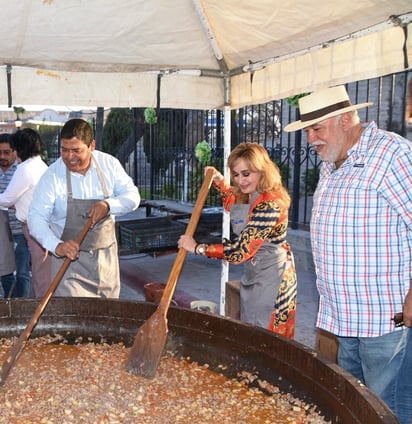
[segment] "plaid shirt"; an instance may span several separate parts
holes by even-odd
[[[9,169],[4,173],[0,167],[0,193],[5,191],[18,165],[16,160]],[[13,234],[22,234],[23,230],[22,229],[22,224],[17,220],[15,210],[13,207],[8,210],[10,228],[11,228]]]
[[[311,236],[320,300],[317,326],[332,333],[346,337],[375,337],[394,331],[394,325],[391,319],[395,313],[400,312],[412,278],[411,264],[412,258],[412,143],[396,134],[378,129],[372,121],[366,128],[360,140],[348,153],[348,158],[338,170],[330,163],[322,163],[320,181],[315,192],[311,223]]]

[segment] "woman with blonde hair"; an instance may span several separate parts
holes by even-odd
[[[279,168],[271,159],[264,147],[255,143],[241,143],[229,154],[228,165],[231,175],[232,185],[228,183],[217,169],[213,168],[213,185],[220,193],[225,210],[230,211],[232,230],[236,236],[233,240],[223,239],[222,244],[212,244],[198,243],[190,236],[182,235],[178,245],[189,252],[217,259],[222,259],[231,264],[244,264],[244,272],[241,279],[240,292],[241,309],[240,320],[269,329],[290,338],[294,338],[297,282],[292,253],[286,238],[288,223],[288,211],[290,204],[289,194],[283,185]],[[205,172],[211,168],[206,166]]]

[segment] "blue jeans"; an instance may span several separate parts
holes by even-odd
[[[16,262],[16,274],[9,274],[1,277],[1,284],[2,282],[5,297],[32,297],[31,273],[30,258],[30,254],[24,234],[14,234],[13,237],[16,244],[15,250]],[[12,293],[9,292],[13,289]]]
[[[405,355],[398,377],[398,383],[395,410],[401,423],[412,423],[412,328],[408,328],[407,342]]]
[[[338,364],[353,375],[381,398],[397,416],[401,424],[411,424],[412,386],[411,370],[412,366],[412,341],[409,328],[404,327],[400,330],[378,337],[338,337],[339,344],[338,355]]]

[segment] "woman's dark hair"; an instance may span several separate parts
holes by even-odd
[[[40,155],[45,151],[45,147],[41,139],[39,134],[34,130],[29,128],[25,128],[20,130],[11,135],[10,141],[12,147],[22,162],[32,157]]]
[[[71,139],[74,137],[82,141],[86,146],[90,146],[94,138],[93,132],[92,128],[88,122],[82,119],[78,118],[74,118],[66,122],[61,131],[61,139]]]

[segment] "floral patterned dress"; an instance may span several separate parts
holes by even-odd
[[[235,194],[230,186],[223,182],[218,186],[214,186],[221,194],[224,208],[230,212],[233,232],[238,236],[233,240],[224,239],[222,244],[214,244],[207,247],[206,253],[207,257],[223,259],[232,264],[244,264],[244,272],[241,279],[240,295],[241,301],[241,314],[240,318],[244,321],[263,327],[289,338],[294,338],[297,284],[296,274],[292,252],[286,240],[286,236],[288,221],[287,210],[282,210],[279,204],[279,195],[275,193],[256,193],[248,204],[238,204]]]

